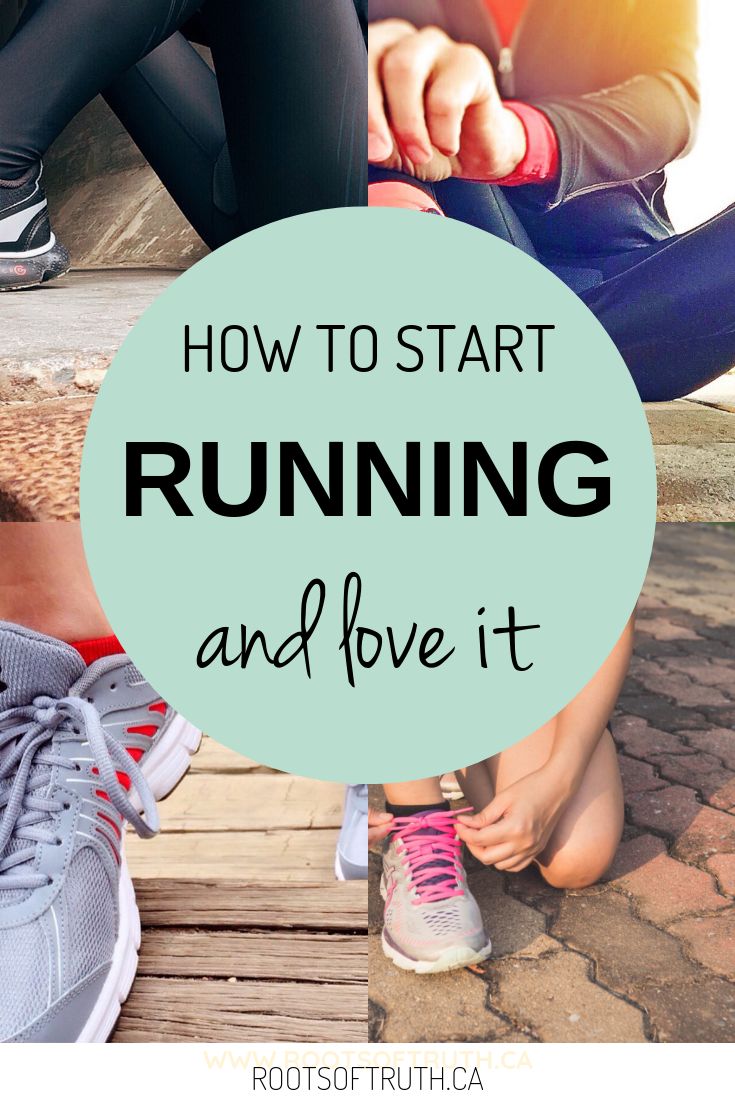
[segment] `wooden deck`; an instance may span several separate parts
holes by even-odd
[[[129,836],[127,858],[134,878],[143,927],[138,976],[113,1038],[114,1042],[167,1041],[246,1042],[254,1041],[362,1042],[367,1039],[367,883],[337,883],[333,875],[334,850],[341,820],[343,789],[338,785],[278,774],[205,739],[186,779],[161,807],[162,835],[148,842]]]

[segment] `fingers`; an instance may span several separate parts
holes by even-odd
[[[472,45],[453,45],[443,54],[429,83],[425,97],[425,111],[426,123],[432,144],[449,157],[459,154],[462,126],[467,109],[486,100],[491,93],[490,70],[486,59],[479,49]]]
[[[518,857],[516,849],[511,842],[506,842],[500,845],[490,846],[485,846],[469,843],[467,843],[471,853],[481,862],[486,865],[498,867],[498,862],[517,861]]]
[[[508,826],[502,821],[480,829],[472,829],[457,823],[457,835],[474,853],[475,848],[485,849],[506,844],[510,841]]]
[[[416,33],[414,26],[404,20],[384,20],[370,25],[368,37],[368,160],[373,163],[379,163],[388,159],[393,151],[394,141],[387,118],[380,72],[383,58],[390,48],[402,38]]]
[[[497,870],[515,874],[521,872],[531,864],[533,860],[533,856],[521,857],[515,856],[516,857],[497,863],[495,866]]]
[[[436,151],[450,157],[459,153],[463,120],[468,108],[498,99],[490,62],[475,46],[454,43],[440,28],[428,27],[418,30],[400,20],[389,20],[372,25],[369,40],[369,146],[372,160],[387,159],[393,149],[393,138],[410,162],[419,167],[430,162]]]
[[[393,133],[406,156],[416,165],[426,164],[432,157],[432,142],[426,122],[424,98],[425,89],[441,57],[452,45],[444,33],[436,28],[426,28],[414,34],[402,38],[387,51],[382,59],[381,72],[386,109]]]
[[[507,812],[511,804],[510,798],[504,793],[500,793],[482,810],[474,814],[458,814],[457,821],[458,826],[463,826],[475,830],[487,827],[499,821]]]
[[[386,838],[391,831],[393,819],[393,815],[387,812],[380,812],[370,809],[368,815],[368,844],[372,845]]]

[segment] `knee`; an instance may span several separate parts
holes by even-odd
[[[562,847],[555,853],[539,860],[539,869],[544,879],[550,886],[560,889],[579,890],[596,884],[604,875],[612,864],[620,839],[620,832],[616,831],[603,838],[598,837],[584,842],[570,843]]]

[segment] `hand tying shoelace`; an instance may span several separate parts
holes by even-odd
[[[141,837],[152,837],[159,829],[158,812],[149,787],[139,767],[123,746],[102,727],[97,709],[80,697],[51,698],[39,695],[31,705],[17,707],[0,713],[0,889],[34,889],[46,885],[48,877],[32,868],[37,843],[54,844],[53,816],[65,809],[62,800],[48,795],[54,769],[82,772],[79,761],[60,752],[58,740],[77,742],[76,735],[84,738],[100,778],[100,783],[113,807],[130,823]],[[143,809],[143,817],[135,808],[118,776],[118,769],[126,775],[137,793]]]
[[[464,880],[461,867],[461,856],[462,844],[456,833],[455,818],[460,811],[436,811],[423,814],[397,818],[393,821],[391,833],[410,881],[416,892],[416,898],[412,901],[417,907],[423,903],[432,903],[464,895]],[[467,813],[468,808],[462,808],[460,813]]]

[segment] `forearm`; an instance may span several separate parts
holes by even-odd
[[[551,753],[546,768],[558,789],[567,800],[578,790],[593,754],[608,724],[629,666],[633,642],[634,618],[632,615],[620,638],[604,663],[584,688],[558,715]]]

